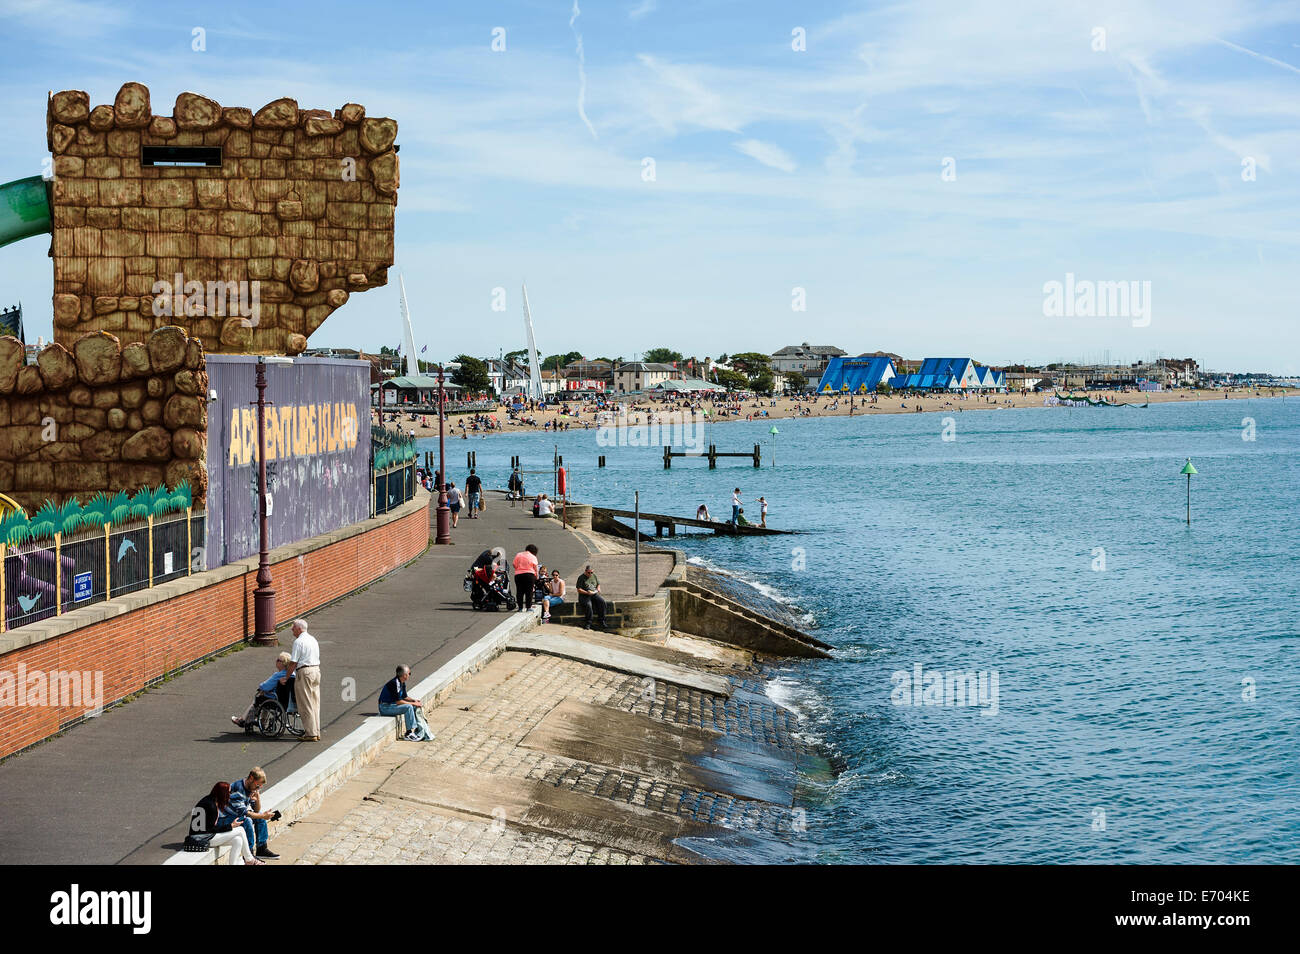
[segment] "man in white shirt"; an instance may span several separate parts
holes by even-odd
[[[549,498],[543,493],[538,500],[538,511],[537,515],[540,517],[550,517],[554,511],[553,505]]]
[[[286,670],[287,675],[296,677],[295,694],[304,729],[303,741],[320,741],[320,651],[318,642],[307,630],[307,622],[301,618],[293,622],[292,629],[295,637],[291,650],[291,658]]]
[[[740,488],[734,488],[732,506],[733,507],[731,523],[734,525],[738,524],[740,509],[742,504],[740,496]]]

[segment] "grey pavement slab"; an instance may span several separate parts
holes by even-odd
[[[191,806],[218,781],[243,777],[252,765],[262,765],[272,783],[290,774],[357,726],[362,717],[377,714],[377,693],[399,662],[412,665],[414,683],[457,655],[503,620],[504,614],[474,612],[461,585],[465,570],[483,548],[501,544],[510,558],[529,541],[538,544],[542,560],[574,578],[588,552],[580,539],[554,521],[538,519],[495,498],[479,520],[461,519],[450,547],[431,547],[420,558],[352,595],[307,616],[311,631],[322,644],[322,743],[270,740],[235,729],[229,716],[243,713],[257,684],[274,671],[275,655],[292,641],[287,629],[281,632],[279,647],[247,647],[213,660],[0,765],[0,864],[76,863],[161,863],[183,839]],[[354,680],[356,701],[344,701],[345,679]]]

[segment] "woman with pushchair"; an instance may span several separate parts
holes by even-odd
[[[515,607],[515,599],[510,593],[508,580],[505,567],[505,551],[500,547],[494,547],[481,553],[468,570],[464,587],[470,592],[472,605],[476,609],[496,609],[502,605],[512,611]]]

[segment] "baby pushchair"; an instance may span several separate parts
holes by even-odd
[[[474,609],[496,611],[503,607],[510,612],[516,610],[516,601],[510,590],[509,582],[504,567],[497,565],[494,572],[494,566],[471,567],[467,572],[464,582],[464,589],[471,594],[471,601]]]

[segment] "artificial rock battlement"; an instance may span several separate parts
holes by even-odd
[[[208,380],[202,343],[177,327],[163,327],[150,333],[145,342],[122,346],[114,335],[103,332],[84,334],[70,349],[56,342],[40,351],[35,365],[26,365],[23,345],[13,337],[0,337],[0,488],[31,514],[48,498],[58,504],[75,497],[84,501],[98,491],[110,492],[190,482],[196,508],[203,506],[208,484],[205,462],[208,422],[207,396]]]
[[[256,110],[225,106],[190,91],[178,95],[171,117],[152,114],[148,89],[139,83],[123,84],[112,105],[91,106],[87,92],[72,90],[52,94],[47,109],[48,144],[54,156],[52,185],[55,341],[71,349],[86,332],[109,331],[125,345],[145,341],[157,327],[179,325],[209,352],[279,354],[302,353],[312,332],[354,292],[385,284],[394,256],[394,216],[399,175],[394,119],[366,117],[364,107],[350,103],[335,111],[299,109],[295,100],[280,98]]]

